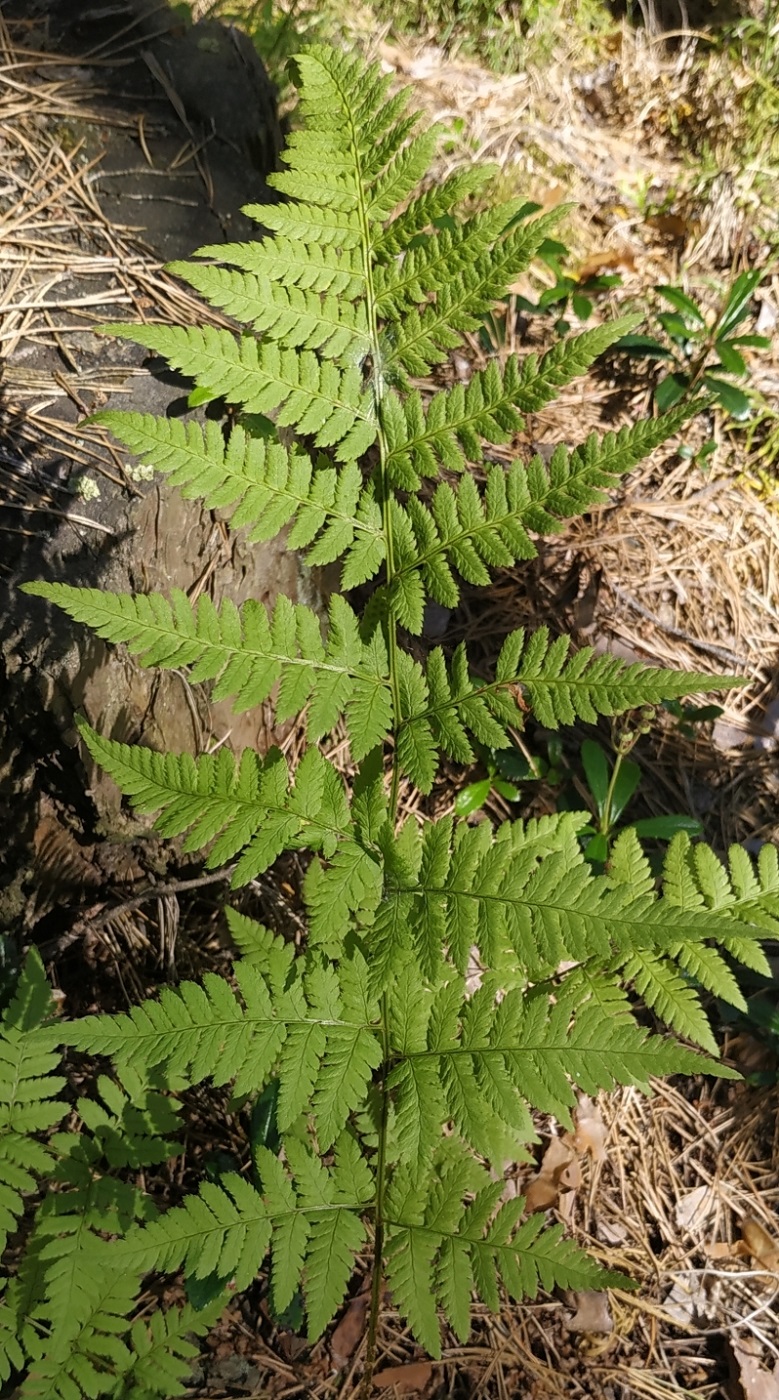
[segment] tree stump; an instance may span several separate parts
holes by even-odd
[[[101,320],[209,320],[214,316],[160,269],[159,258],[185,257],[201,244],[257,236],[241,205],[274,199],[264,180],[276,161],[282,140],[273,86],[247,37],[212,21],[188,27],[157,1],[95,7],[61,0],[12,0],[6,13],[17,77],[29,97],[29,112],[22,112],[5,144],[7,234],[0,255],[0,272],[25,265],[16,298],[34,305],[8,339],[0,401],[3,429],[0,589],[0,816],[4,823],[0,927],[30,930],[55,901],[40,898],[41,883],[60,884],[58,898],[78,904],[84,888],[115,879],[119,867],[135,878],[156,861],[147,823],[129,817],[114,786],[79,754],[73,720],[80,711],[104,736],[194,755],[215,744],[266,749],[274,736],[270,713],[234,714],[180,674],[143,671],[122,648],[111,648],[46,604],[18,592],[20,581],[41,578],[118,591],[183,591],[241,603],[250,596],[272,605],[278,592],[318,607],[320,582],[281,544],[246,546],[213,514],[131,464],[95,427],[81,427],[85,414],[105,406],[167,415],[185,413],[188,386],[168,372],[151,373],[144,350],[94,333]]]

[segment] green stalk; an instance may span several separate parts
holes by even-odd
[[[366,1362],[359,1393],[360,1400],[369,1400],[376,1360],[376,1344],[382,1296],[382,1265],[385,1235],[383,1212],[387,1170],[387,1139],[389,1096],[386,1087],[386,1076],[389,1064],[389,998],[385,991],[380,1001],[383,1056],[381,1090],[381,1118],[379,1122],[375,1198],[374,1243],[374,1265],[366,1340]],[[387,479],[387,462],[389,447],[381,422],[381,407],[384,389],[376,298],[372,273],[370,228],[364,203],[361,199],[359,208],[366,287],[366,307],[371,347],[373,396],[378,426],[379,470],[379,488],[386,548],[386,581],[388,589],[395,574],[395,555],[391,512],[392,492]],[[390,684],[396,733],[400,720],[400,698],[397,627],[394,615],[388,610],[385,625]],[[393,828],[396,822],[400,771],[396,743],[393,748],[389,809],[389,818]],[[359,146],[353,131],[352,139],[356,165],[359,170]]]

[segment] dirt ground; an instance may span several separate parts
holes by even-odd
[[[264,153],[244,155],[234,171],[193,119],[140,56],[139,33],[79,34],[79,6],[17,4],[0,14],[0,139],[4,153],[0,293],[4,358],[0,468],[3,499],[0,583],[12,586],[31,535],[65,526],[88,551],[103,545],[107,524],[84,482],[114,480],[117,491],[133,495],[127,461],[82,417],[114,393],[135,402],[145,371],[93,335],[99,321],[136,315],[194,321],[208,314],[162,267],[163,260],[220,237],[245,236],[238,207],[258,194]],[[724,1052],[751,1082],[673,1082],[647,1101],[631,1090],[580,1103],[575,1136],[541,1121],[535,1163],[517,1169],[517,1189],[535,1188],[581,1244],[637,1280],[637,1292],[549,1299],[495,1316],[477,1310],[470,1344],[449,1343],[435,1366],[421,1355],[386,1300],[376,1386],[389,1395],[471,1397],[776,1400],[779,1395],[778,1255],[779,1148],[775,1057],[749,1026],[720,1024]],[[486,659],[506,630],[527,623],[571,631],[578,642],[677,667],[743,674],[749,684],[729,696],[718,719],[687,736],[669,715],[633,751],[644,773],[637,816],[679,811],[699,818],[716,849],[778,839],[777,560],[779,521],[773,466],[732,424],[715,415],[691,432],[718,441],[705,472],[667,449],[642,467],[608,506],[573,525],[529,566],[499,574],[486,612],[474,593],[447,622],[449,639],[479,641]],[[350,39],[378,54],[431,117],[449,126],[438,173],[480,154],[499,161],[506,177],[545,207],[572,197],[581,207],[565,233],[575,257],[620,270],[623,283],[599,302],[598,316],[612,314],[650,286],[696,267],[703,282],[769,257],[770,243],[735,177],[664,224],[638,217],[624,187],[670,188],[678,177],[662,116],[689,91],[683,55],[625,29],[614,75],[548,72],[547,85],[563,95],[551,103],[536,72],[496,76],[479,65],[356,23]],[[73,1010],[121,1008],[161,982],[226,964],[218,885],[199,883],[197,870],[94,866],[95,825],[75,758],[51,724],[20,771],[18,745],[6,742],[2,780],[13,801],[32,796],[13,849],[14,918],[49,957],[51,974]],[[331,1333],[313,1349],[270,1320],[261,1279],[216,1330],[193,1377],[192,1396],[350,1396],[362,1367],[365,1295],[357,1278],[349,1306]],[[614,359],[533,420],[512,455],[617,426],[651,410],[651,375]],[[194,1129],[175,1189],[192,1183],[218,1150],[240,1164],[246,1154],[245,1132],[215,1093],[193,1098]],[[510,300],[501,317],[499,354],[552,343],[551,322],[524,316]],[[283,914],[278,890],[267,880],[249,892],[252,910],[276,927]],[[776,355],[755,362],[754,379],[767,402],[779,407]],[[550,810],[555,793],[528,783],[519,814]],[[450,810],[463,776],[452,774],[433,793],[434,810]],[[465,356],[470,367],[484,364],[485,345],[474,337]],[[575,775],[580,734],[566,737],[566,759]],[[761,289],[767,306],[779,307],[776,276]],[[494,794],[487,810],[499,817],[511,810]]]

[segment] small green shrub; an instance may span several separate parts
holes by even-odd
[[[679,287],[665,285],[657,286],[656,293],[672,309],[659,311],[654,318],[664,339],[628,333],[617,342],[616,348],[630,355],[666,362],[671,368],[660,379],[655,390],[655,402],[661,412],[702,389],[708,391],[721,409],[738,422],[749,418],[753,405],[749,393],[733,382],[748,377],[748,367],[742,352],[746,348],[768,349],[772,345],[769,337],[743,332],[742,326],[751,314],[754,294],[764,276],[761,270],[740,273],[731,287],[718,314],[710,321],[703,309]]]
[[[528,1153],[535,1108],[569,1123],[576,1094],[678,1073],[727,1074],[694,986],[740,1002],[729,961],[766,969],[758,941],[779,907],[779,863],[768,849],[756,865],[736,850],[728,873],[708,849],[679,835],[669,846],[660,892],[633,832],[616,840],[603,875],[585,861],[578,838],[586,813],[500,825],[398,817],[401,781],[430,793],[442,754],[470,765],[475,742],[503,750],[529,710],[549,729],[727,685],[730,678],[681,674],[572,649],[568,639],[517,630],[505,638],[492,679],[474,676],[465,647],[421,649],[425,601],[456,607],[463,581],[488,588],[493,571],[536,555],[536,538],[596,504],[639,460],[683,426],[694,405],[529,462],[485,466],[483,445],[510,442],[525,413],[539,409],[635,323],[629,318],[559,343],[545,355],[509,360],[424,399],[411,380],[438,368],[535,255],[557,215],[516,223],[517,201],[465,219],[457,210],[490,172],[465,170],[422,189],[437,136],[414,134],[415,121],[377,68],[321,47],[299,57],[304,128],[292,135],[275,185],[286,201],[250,211],[273,232],[263,240],[205,249],[177,271],[246,330],[114,326],[194,380],[200,400],[223,396],[235,409],[229,427],[118,411],[100,415],[124,444],[259,543],[280,533],[313,564],[340,562],[343,594],[330,601],[328,628],[304,605],[225,604],[33,583],[27,588],[155,667],[183,667],[244,710],[273,697],[278,720],[300,715],[307,743],[294,769],[278,749],[234,758],[226,747],[193,759],[117,742],[80,724],[85,745],[140,812],[158,812],[157,830],[231,870],[234,889],[269,870],[285,850],[301,853],[307,937],[302,946],[229,909],[226,915],[237,952],[232,976],[183,983],[121,1014],[53,1022],[40,960],[30,954],[0,1033],[0,1226],[13,1240],[0,1315],[0,1373],[25,1397],[146,1397],[181,1393],[196,1335],[207,1332],[229,1294],[268,1270],[272,1314],[303,1317],[310,1342],[320,1338],[345,1301],[358,1255],[374,1261],[364,1378],[368,1393],[386,1285],[421,1346],[439,1357],[442,1324],[466,1339],[474,1294],[491,1308],[556,1287],[599,1288],[627,1282],[504,1193],[504,1167]],[[167,1210],[152,1201],[140,1174],[176,1153],[186,1088],[206,1082],[228,1087],[248,1123],[244,1169],[223,1171]],[[62,1045],[102,1059],[95,1092],[74,1100],[58,1063]],[[139,1301],[148,1275],[183,1275],[190,1301],[151,1312]],[[636,991],[679,1036],[650,1033],[635,1015]],[[327,735],[344,721],[352,755],[346,771],[333,760]],[[465,978],[476,960],[482,969],[478,991]]]

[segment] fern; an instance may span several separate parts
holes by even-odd
[[[470,1295],[475,1289],[493,1312],[500,1309],[500,1282],[509,1296],[519,1299],[535,1297],[539,1288],[600,1289],[610,1285],[625,1286],[624,1278],[601,1268],[562,1237],[562,1226],[545,1229],[543,1215],[534,1215],[523,1222],[524,1198],[504,1199],[505,1182],[495,1182],[470,1159],[450,1154],[437,1171],[428,1169],[419,1182],[409,1178],[402,1169],[396,1173],[388,1195],[388,1275],[393,1294],[415,1333],[434,1357],[441,1357],[438,1307],[460,1340],[467,1340],[470,1329]]]
[[[678,1072],[728,1075],[701,1003],[701,990],[739,1002],[732,962],[765,969],[760,937],[779,928],[779,861],[767,848],[755,863],[735,849],[726,868],[705,845],[675,839],[658,884],[634,834],[624,834],[602,876],[581,855],[582,814],[481,825],[401,814],[401,781],[426,794],[440,777],[441,756],[468,765],[478,744],[501,749],[529,718],[552,729],[735,683],[729,676],[684,675],[572,648],[569,638],[516,630],[505,638],[492,676],[477,675],[465,646],[426,649],[418,642],[428,601],[456,608],[462,585],[488,586],[495,572],[537,555],[537,536],[561,532],[568,518],[599,507],[639,461],[681,429],[697,403],[542,458],[497,465],[488,456],[633,325],[631,317],[562,341],[544,355],[489,363],[468,382],[423,393],[410,380],[442,365],[541,246],[562,211],[529,220],[518,200],[476,213],[470,198],[490,181],[489,169],[462,171],[423,189],[435,143],[377,67],[314,45],[298,60],[303,126],[292,133],[276,183],[281,202],[248,210],[269,232],[254,242],[206,248],[173,270],[240,324],[240,330],[146,325],[107,328],[144,346],[195,381],[194,403],[221,398],[235,407],[229,426],[112,412],[96,415],[128,448],[258,543],[280,535],[312,565],[340,564],[341,587],[323,616],[280,597],[273,607],[152,594],[129,596],[47,582],[26,589],[154,668],[181,668],[242,710],[270,701],[278,719],[300,722],[301,753],[164,755],[79,725],[83,743],[140,814],[156,814],[156,829],[245,887],[287,852],[298,852],[304,938],[292,940],[228,910],[236,956],[232,973],[168,987],[124,1013],[52,1025],[41,964],[30,956],[0,1030],[0,1227],[24,1236],[0,1303],[0,1379],[23,1376],[20,1395],[66,1399],[180,1394],[192,1355],[229,1295],[267,1269],[275,1316],[302,1300],[311,1341],[321,1336],[345,1300],[357,1259],[373,1258],[364,1395],[369,1393],[386,1276],[394,1303],[429,1353],[441,1355],[441,1319],[465,1340],[474,1294],[491,1309],[545,1289],[626,1286],[505,1191],[505,1164],[526,1158],[539,1110],[569,1124],[575,1096]],[[176,1153],[181,1090],[206,1082],[231,1089],[233,1108],[272,1105],[272,1122],[236,1167],[158,1211],[141,1174]],[[68,1130],[56,1046],[103,1060],[91,1093],[68,1093]],[[148,1274],[183,1274],[192,1302],[150,1315],[138,1303]],[[675,1034],[649,1034],[636,1012],[642,1002]],[[30,1211],[26,1203],[44,1180],[52,1187]]]
[[[52,1155],[41,1135],[58,1123],[66,1111],[66,1104],[57,1097],[67,1081],[53,1072],[59,1065],[56,1031],[45,1023],[51,1009],[51,994],[39,956],[30,952],[12,1000],[0,1020],[0,1251],[4,1251],[6,1243],[25,1207],[25,1196],[35,1190],[39,1180],[52,1170]]]
[[[202,985],[186,982],[178,989],[164,991],[160,1000],[139,1004],[126,1016],[86,1017],[67,1030],[69,1040],[80,1048],[116,1059],[120,1065],[147,1071],[164,1065],[167,1076],[184,1076],[193,1084],[210,1077],[217,1084],[233,1083],[236,1094],[259,1092],[274,1071],[278,1080],[277,1124],[282,1131],[291,1127],[310,1103],[317,1118],[320,1147],[329,1149],[346,1123],[349,1113],[362,1102],[373,1070],[381,1063],[381,1050],[373,1029],[379,1011],[369,998],[367,965],[355,954],[342,971],[316,957],[290,958],[290,944],[271,938],[261,964],[256,957],[239,964],[237,979],[243,1006],[223,978],[208,974]]]
[[[296,714],[308,703],[307,738],[314,742],[334,728],[342,711],[347,717],[353,757],[358,760],[384,740],[393,725],[386,648],[378,630],[367,644],[361,640],[357,616],[338,594],[331,601],[327,645],[321,641],[319,620],[311,610],[279,597],[270,619],[263,605],[249,601],[239,610],[228,599],[218,611],[204,594],[194,610],[183,592],[175,592],[171,604],[159,595],[121,595],[54,584],[36,585],[33,591],[57,604],[76,619],[88,623],[99,635],[114,642],[125,642],[146,666],[173,668],[189,665],[191,681],[215,680],[214,698],[236,697],[237,713],[261,704],[279,684],[275,715],[280,722]]]

